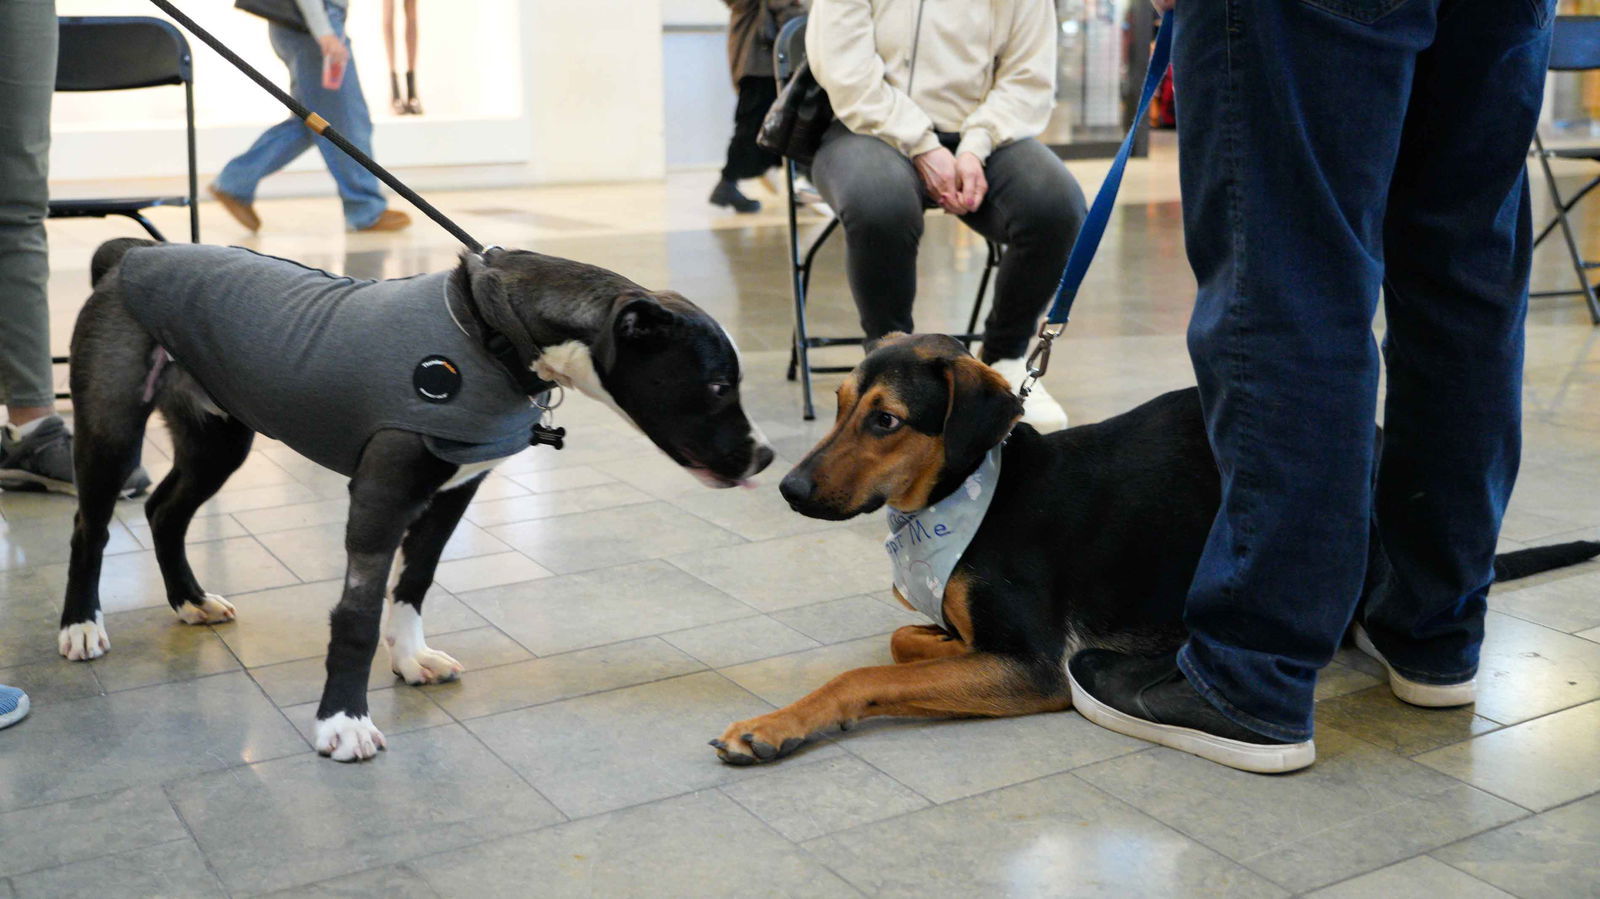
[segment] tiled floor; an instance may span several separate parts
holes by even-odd
[[[1254,777],[1107,733],[1071,712],[999,721],[882,721],[824,738],[774,767],[726,768],[704,743],[728,723],[791,700],[847,667],[888,661],[886,633],[917,618],[889,601],[877,520],[829,524],[792,515],[775,494],[776,478],[822,431],[799,420],[797,391],[780,377],[788,317],[781,219],[718,217],[701,208],[704,177],[679,176],[662,185],[442,194],[433,197],[483,239],[586,259],[688,294],[726,322],[748,353],[747,401],[781,452],[760,490],[708,492],[603,409],[570,396],[562,414],[570,448],[530,450],[495,471],[451,543],[426,609],[431,642],[467,664],[462,682],[425,688],[396,686],[381,652],[371,681],[374,713],[392,748],[370,764],[342,766],[317,758],[307,740],[320,688],[328,609],[339,589],[344,483],[267,440],[195,523],[191,554],[202,581],[238,604],[236,624],[184,628],[167,611],[138,503],[120,508],[103,577],[113,652],[92,664],[66,663],[53,648],[73,504],[58,497],[0,494],[0,679],[33,692],[33,717],[0,735],[0,896],[379,895],[1063,895],[1592,896],[1600,887],[1600,563],[1581,566],[1495,591],[1477,706],[1430,713],[1397,704],[1364,658],[1345,651],[1322,678],[1317,766],[1289,777]],[[1079,423],[1104,417],[1191,379],[1182,336],[1190,295],[1169,163],[1142,163],[1048,382]],[[1544,300],[1530,317],[1526,467],[1506,525],[1505,547],[1597,534],[1600,521],[1600,336],[1575,304]],[[426,223],[393,238],[342,234],[330,201],[264,202],[267,230],[250,244],[341,271],[396,275],[449,265],[452,243]],[[924,328],[951,327],[966,311],[982,244],[936,217],[923,250]],[[85,286],[88,249],[113,229],[81,221],[54,226],[56,342],[63,344]],[[820,265],[815,319],[824,330],[852,327],[836,246]],[[167,467],[165,436],[154,428],[144,458],[157,476]],[[220,243],[243,237],[210,206],[206,234]],[[1558,258],[1540,253],[1540,279],[1562,280]]]

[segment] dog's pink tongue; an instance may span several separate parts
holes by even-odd
[[[745,489],[750,490],[756,489],[759,487],[759,483],[753,479],[745,479],[738,482],[739,486]]]

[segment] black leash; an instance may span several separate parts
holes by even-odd
[[[251,66],[225,45],[166,0],[150,0],[153,4],[166,13],[282,103],[314,132],[326,139],[369,171],[475,253],[483,253],[484,246],[458,225],[341,135],[325,119],[296,100]]]

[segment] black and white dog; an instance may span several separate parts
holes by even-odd
[[[198,509],[246,459],[255,432],[273,435],[307,456],[350,476],[344,591],[332,615],[326,679],[315,735],[316,750],[341,762],[371,758],[386,742],[367,712],[366,685],[388,596],[387,642],[394,672],[412,685],[455,678],[462,666],[426,645],[420,613],[442,549],[490,467],[528,444],[531,399],[559,384],[613,407],[671,458],[711,486],[733,486],[769,465],[774,453],[740,406],[738,352],[718,322],[677,293],[649,291],[609,270],[529,252],[494,249],[465,256],[454,271],[398,281],[356,282],[238,249],[178,246],[122,238],[99,247],[90,269],[95,289],[79,316],[71,344],[71,387],[76,419],[75,465],[79,499],[59,641],[60,653],[73,661],[97,658],[110,648],[98,597],[101,559],[120,485],[136,464],[147,419],[160,409],[172,433],[173,467],[145,504],[170,606],[186,624],[225,623],[236,615],[228,600],[202,590],[185,557],[185,532]]]

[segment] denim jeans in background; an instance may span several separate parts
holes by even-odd
[[[298,118],[290,118],[265,131],[246,152],[230,161],[216,180],[217,189],[252,203],[259,181],[283,168],[314,144],[322,155],[341,195],[346,223],[355,230],[372,225],[388,206],[377,178],[328,141],[318,139]],[[352,55],[339,90],[330,91],[322,87],[323,56],[314,36],[273,23],[269,26],[273,49],[289,68],[291,95],[318,114],[368,156],[372,155],[372,125]],[[326,9],[334,30],[344,38],[345,8],[330,3]]]
[[[1187,251],[1200,288],[1188,335],[1209,434],[1223,480],[1222,503],[1189,593],[1181,668],[1203,695],[1236,722],[1281,740],[1311,736],[1314,684],[1352,619],[1366,574],[1371,533],[1393,571],[1378,584],[1362,615],[1375,644],[1406,677],[1434,683],[1461,681],[1475,673],[1497,534],[1519,462],[1521,376],[1531,242],[1525,160],[1542,100],[1553,0],[1193,0],[1177,3],[1174,62]],[[1385,300],[1387,388],[1383,450],[1375,460],[1373,432],[1380,361],[1370,330],[1380,293]]]

